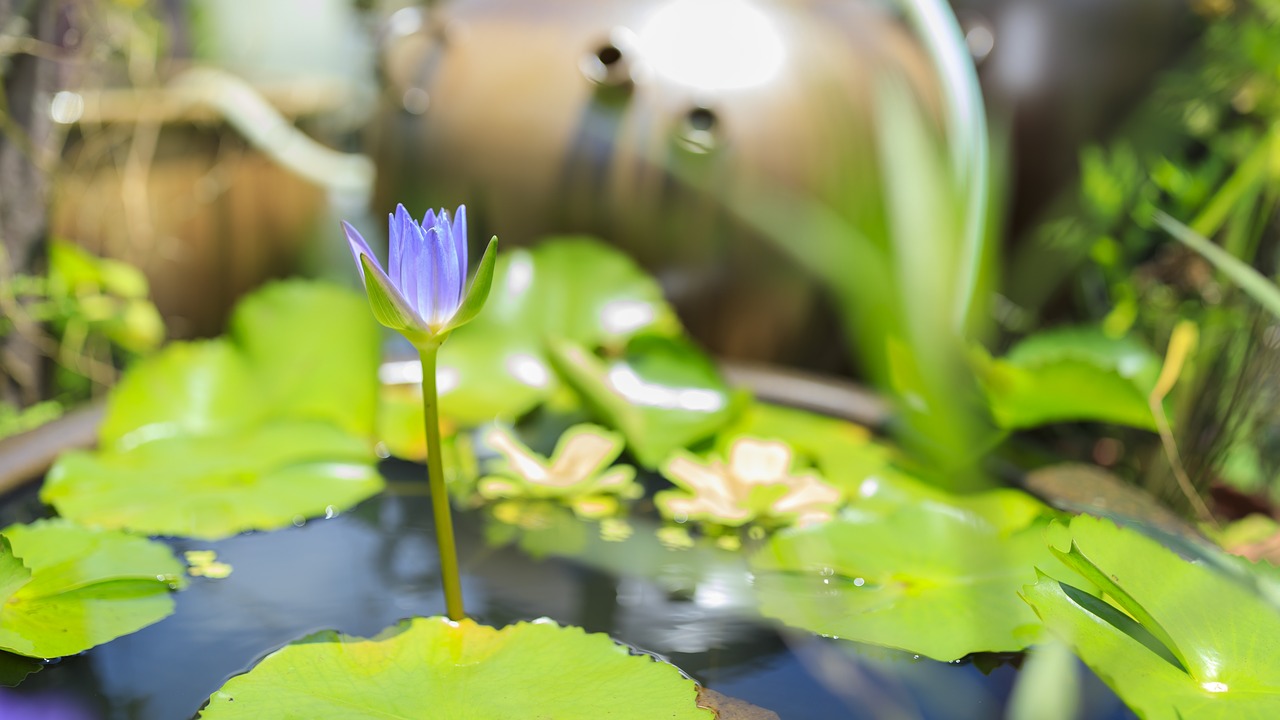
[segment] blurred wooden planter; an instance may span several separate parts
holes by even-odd
[[[278,165],[253,148],[211,110],[170,102],[163,91],[119,91],[84,94],[83,111],[67,136],[62,170],[54,185],[51,226],[54,235],[75,241],[93,252],[125,261],[139,267],[150,281],[153,299],[164,317],[172,338],[207,336],[219,333],[236,298],[267,280],[293,271],[325,200],[323,190]],[[291,117],[323,110],[333,101],[320,98],[290,105],[272,97],[273,104]]]

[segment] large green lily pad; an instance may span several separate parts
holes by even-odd
[[[820,634],[896,648],[948,662],[978,651],[1013,651],[1022,649],[1035,639],[1040,623],[1018,598],[1018,590],[1035,576],[1034,568],[1055,562],[1043,542],[1043,522],[1006,536],[999,528],[964,510],[937,505],[907,506],[890,515],[851,512],[816,528],[781,533],[751,559],[763,614]]]
[[[590,348],[618,346],[638,332],[679,333],[679,326],[657,283],[637,267],[626,255],[595,240],[571,237],[548,240],[533,250],[517,249],[503,253],[498,259],[491,294],[482,312],[471,323],[455,331],[440,351],[439,370],[442,415],[465,425],[518,417],[551,396],[560,384],[544,357],[544,344],[550,339],[567,339]]]
[[[370,463],[368,442],[327,423],[280,421],[218,436],[178,436],[154,441],[123,452],[75,452],[64,454],[48,475],[40,494],[43,501],[54,506],[62,516],[86,525],[134,531],[142,534],[218,539],[249,530],[269,530],[287,526],[296,519],[324,515],[336,508],[345,509],[380,491],[384,482]]]
[[[295,281],[272,284],[245,299],[236,309],[227,338],[194,343],[176,343],[131,368],[111,392],[99,436],[102,447],[121,450],[161,437],[216,434],[275,419],[324,420],[364,438],[372,435],[377,398],[378,334],[363,299],[353,292],[315,282]]]
[[[743,403],[742,396],[732,393],[715,366],[701,351],[686,340],[655,336],[638,336],[629,342],[622,357],[604,361],[582,346],[567,342],[553,343],[550,347],[552,362],[566,383],[576,391],[603,424],[622,432],[632,453],[641,464],[650,468],[657,467],[671,452],[708,438],[732,419]]]
[[[60,519],[8,527],[0,538],[0,649],[31,657],[49,658],[71,655],[155,623],[172,613],[174,605],[169,591],[184,586],[184,568],[163,544],[120,532],[86,529]]]
[[[697,686],[672,666],[633,653],[605,636],[547,622],[521,623],[498,630],[466,620],[455,623],[438,617],[406,620],[369,640],[325,631],[297,641],[266,657],[249,673],[233,678],[213,696],[199,718],[210,720],[245,718],[376,720],[507,720],[514,718],[714,719],[714,713],[697,707]]]
[[[1186,561],[1135,531],[1120,528],[1107,520],[1080,515],[1067,525],[1055,524],[1049,536],[1054,552],[1065,564],[1102,590],[1104,600],[1080,589],[1080,582],[1042,565],[1038,581],[1024,589],[1023,596],[1043,620],[1048,629],[1063,640],[1140,716],[1153,720],[1182,718],[1265,719],[1280,717],[1280,612],[1252,590],[1203,566]]]
[[[91,526],[129,530],[150,535],[179,535],[215,540],[244,531],[282,528],[298,519],[346,509],[382,489],[382,481],[376,472],[372,438],[377,397],[377,337],[364,302],[353,293],[321,284],[301,282],[275,283],[245,300],[234,314],[231,336],[213,341],[175,344],[131,368],[109,397],[97,452],[69,452],[58,459],[41,490],[41,497],[62,515]]]
[[[974,353],[974,363],[987,393],[994,419],[1004,429],[1017,429],[1068,421],[1099,421],[1155,429],[1148,398],[1161,368],[1160,357],[1133,338],[1110,338],[1095,328],[1065,328],[1038,333],[1015,345],[1004,358],[992,358],[980,350]]]

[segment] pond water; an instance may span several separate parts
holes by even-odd
[[[308,633],[328,628],[367,637],[407,616],[444,614],[423,468],[389,460],[383,467],[390,489],[350,510],[277,532],[247,534],[216,542],[171,540],[175,552],[211,549],[234,570],[224,579],[193,578],[188,589],[175,595],[176,613],[151,627],[43,668],[14,689],[0,687],[0,719],[9,720],[180,720],[193,716],[212,692],[268,652]],[[661,548],[629,568],[627,551],[617,553],[614,562],[543,557],[534,543],[513,543],[487,512],[469,511],[457,515],[465,598],[472,618],[496,626],[542,616],[602,633],[667,659],[711,689],[776,712],[782,718],[911,718],[949,720],[1000,718],[1018,671],[1006,661],[984,674],[974,662],[943,664],[894,652],[782,629],[755,614],[742,566],[705,564],[707,554]],[[1133,717],[1086,669],[1082,718]],[[0,501],[0,527],[45,514],[31,487]],[[578,543],[589,557],[601,542],[593,525]],[[633,537],[653,532],[637,525]]]

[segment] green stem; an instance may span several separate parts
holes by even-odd
[[[463,606],[458,561],[449,500],[443,469],[441,440],[439,427],[437,381],[436,372],[438,345],[419,349],[422,368],[423,405],[428,457],[429,484],[435,522],[436,535],[447,614],[451,620],[458,621],[466,618]]]

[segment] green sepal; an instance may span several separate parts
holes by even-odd
[[[495,268],[497,239],[495,235],[490,241],[482,257],[466,296],[453,316],[442,329],[442,333],[448,332],[468,323],[482,310],[488,298],[491,288]]]
[[[431,339],[433,333],[407,304],[398,290],[392,285],[390,280],[367,255],[360,254],[360,261],[363,267],[364,285],[371,309],[378,322],[384,326],[401,333],[412,343],[416,345]]]

